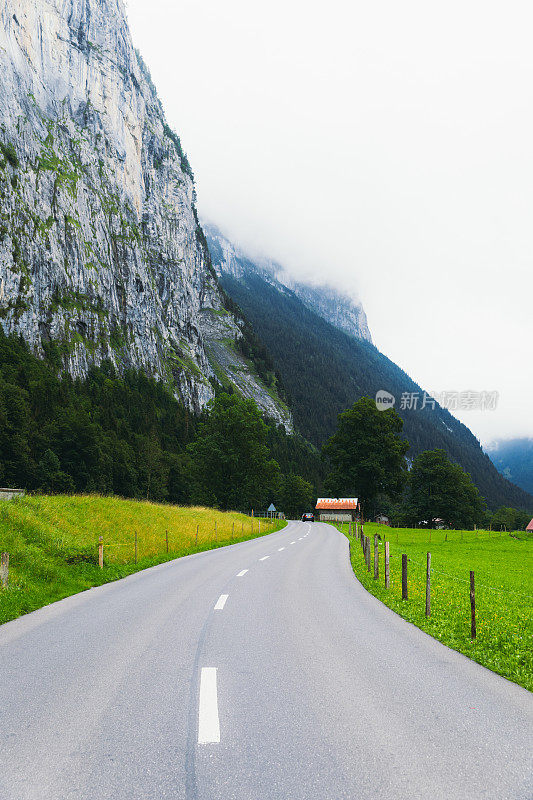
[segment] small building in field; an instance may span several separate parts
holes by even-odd
[[[526,531],[533,532],[533,518],[528,525],[526,529]]]
[[[16,497],[22,497],[26,491],[22,489],[6,488],[0,488],[0,500],[10,500]]]
[[[379,524],[389,525],[390,527],[390,520],[388,516],[384,514],[378,514],[374,519],[375,522]]]
[[[359,508],[358,498],[318,498],[315,509],[316,513],[320,521],[330,521],[347,522],[355,520],[357,516]]]

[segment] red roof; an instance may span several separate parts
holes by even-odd
[[[316,509],[321,510],[356,510],[358,506],[358,498],[318,498],[316,506]]]
[[[533,531],[533,518],[528,525],[526,529],[528,531]]]

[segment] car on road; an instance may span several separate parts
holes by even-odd
[[[312,513],[304,513],[301,518],[301,521],[306,522],[313,522],[314,520],[314,514]]]

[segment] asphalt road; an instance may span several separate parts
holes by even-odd
[[[526,800],[533,798],[531,755],[533,739],[533,696],[425,635],[368,595],[352,575],[346,539],[329,525],[292,523],[283,531],[259,539],[171,562],[60,602],[0,627],[0,800],[142,800],[312,800],[369,799]]]

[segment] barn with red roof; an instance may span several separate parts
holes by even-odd
[[[318,498],[315,509],[320,521],[350,521],[355,520],[359,509],[358,498]]]
[[[533,518],[528,525],[526,529],[526,531],[528,531],[533,532]]]

